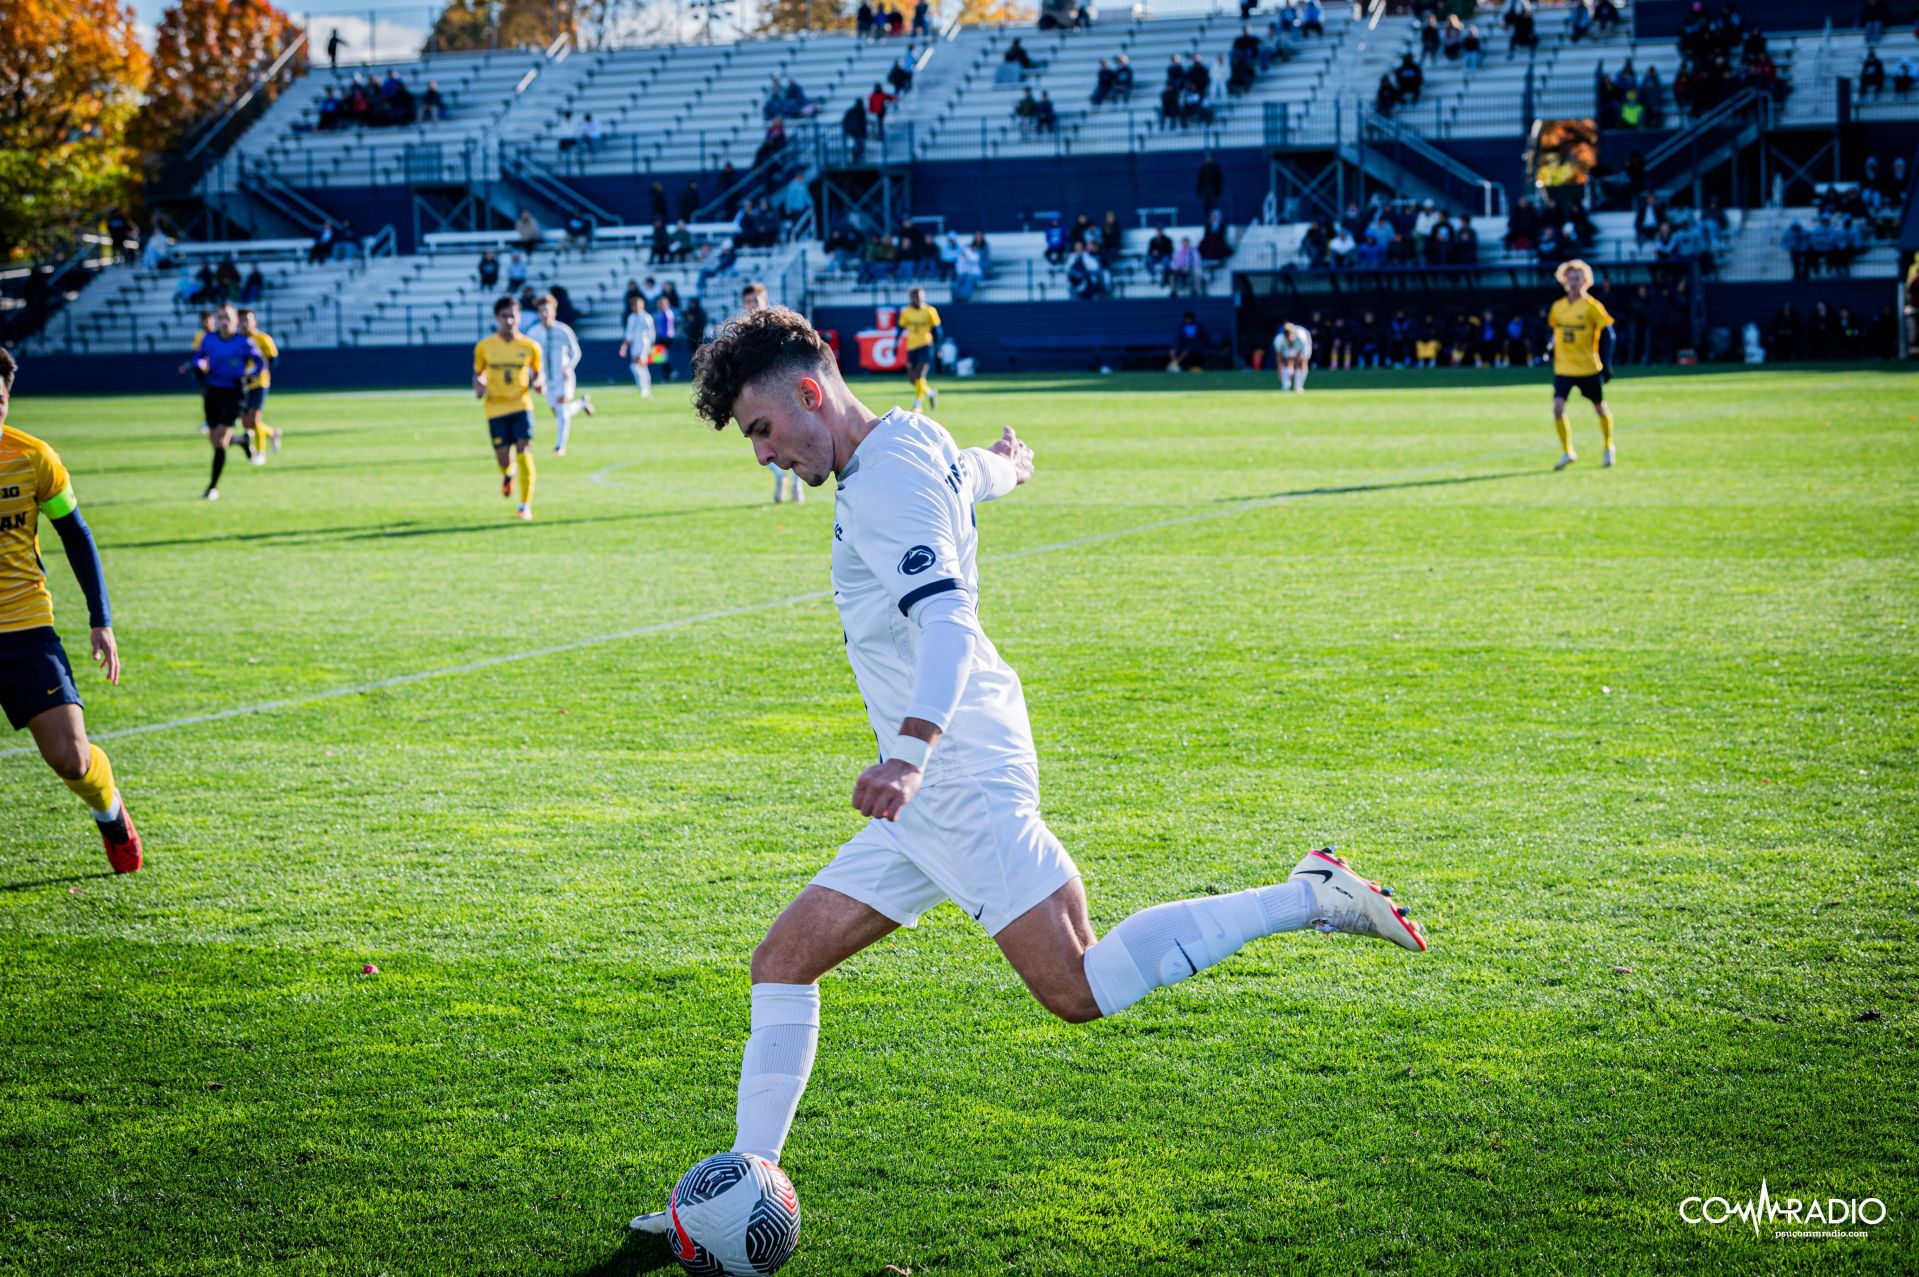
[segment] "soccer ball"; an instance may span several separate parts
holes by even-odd
[[[791,1182],[777,1165],[756,1155],[727,1152],[708,1157],[687,1171],[674,1188],[669,1203],[671,1229],[668,1238],[674,1254],[689,1277],[762,1277],[775,1272],[789,1260],[797,1247],[800,1227],[800,1207]]]

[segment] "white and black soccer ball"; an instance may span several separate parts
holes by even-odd
[[[705,1159],[686,1172],[674,1187],[669,1204],[671,1230],[667,1236],[675,1256],[689,1277],[764,1277],[777,1271],[793,1256],[799,1238],[800,1210],[794,1187],[777,1165],[756,1155],[726,1152]]]

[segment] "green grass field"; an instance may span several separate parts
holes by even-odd
[[[806,1213],[794,1274],[946,1274],[1911,1272],[1918,1240],[1915,876],[1919,876],[1919,379],[1893,372],[1775,370],[1617,380],[1622,466],[1601,471],[1592,415],[1576,404],[1582,464],[1561,475],[1538,376],[1320,374],[1303,400],[1247,376],[1036,378],[949,383],[939,416],[965,445],[1015,423],[1039,450],[1036,482],[980,514],[984,624],[1026,682],[1049,820],[1083,868],[1097,927],[1162,899],[1264,884],[1328,840],[1411,903],[1435,943],[1430,956],[1312,932],[1278,936],[1108,1022],[1072,1028],[1041,1012],[970,919],[947,907],[826,979],[820,1057],[785,1158]],[[207,458],[191,397],[36,400],[26,370],[10,421],[60,448],[103,549],[127,674],[116,691],[83,666],[84,609],[53,537],[46,540],[63,634],[149,852],[143,874],[112,878],[84,810],[15,735],[0,746],[0,1273],[619,1274],[673,1267],[663,1246],[624,1233],[690,1163],[729,1144],[752,945],[859,820],[846,799],[872,745],[826,589],[832,494],[776,508],[743,440],[695,425],[679,387],[649,403],[609,386],[564,461],[540,456],[539,523],[512,522],[472,399],[448,394],[275,394],[288,451],[266,470],[230,467],[219,504],[198,503]],[[1687,1196],[1757,1197],[1763,1178],[1773,1198],[1881,1198],[1889,1216],[1864,1238],[1799,1240],[1680,1221]]]

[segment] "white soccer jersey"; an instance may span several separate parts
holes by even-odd
[[[542,366],[547,377],[549,398],[562,388],[572,384],[575,370],[582,357],[582,350],[576,335],[569,325],[555,321],[551,326],[538,322],[527,330],[527,335],[540,345],[542,353]]]
[[[959,589],[978,599],[976,502],[990,497],[989,479],[979,449],[960,450],[946,429],[923,416],[894,408],[878,421],[841,472],[835,506],[831,577],[850,661],[883,757],[890,753],[911,697],[921,642],[915,609],[925,600]],[[926,767],[929,785],[941,776],[970,775],[1016,763],[1037,764],[1020,679],[982,633],[958,705]]]
[[[628,346],[628,360],[647,358],[655,341],[655,328],[652,318],[643,310],[630,312],[626,318],[622,339]]]
[[[1311,334],[1302,327],[1295,327],[1293,340],[1289,341],[1283,328],[1275,335],[1274,344],[1276,353],[1282,357],[1291,358],[1309,358],[1312,350]]]

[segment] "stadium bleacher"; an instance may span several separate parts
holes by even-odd
[[[616,335],[627,281],[652,273],[723,314],[745,278],[765,279],[777,301],[806,308],[896,303],[903,278],[874,279],[820,242],[835,219],[885,184],[878,164],[909,177],[866,211],[989,234],[990,266],[970,305],[1026,305],[1071,299],[1066,262],[1046,254],[1045,215],[1117,212],[1126,232],[1103,306],[1169,297],[1142,264],[1150,222],[1198,242],[1202,209],[1190,179],[1201,152],[1223,152],[1232,166],[1230,258],[1203,272],[1191,296],[1226,304],[1241,273],[1301,270],[1308,219],[1334,211],[1330,186],[1302,202],[1260,188],[1274,157],[1350,167],[1346,202],[1432,198],[1473,222],[1482,267],[1536,269],[1534,252],[1504,246],[1510,203],[1530,190],[1517,159],[1532,117],[1594,115],[1597,77],[1628,62],[1671,83],[1682,61],[1674,38],[1634,38],[1631,22],[1575,41],[1566,5],[1538,9],[1538,48],[1511,58],[1497,9],[1478,15],[1484,62],[1427,58],[1422,96],[1381,124],[1371,113],[1375,83],[1420,45],[1417,26],[1379,5],[1327,9],[1324,34],[1304,36],[1240,93],[1209,96],[1212,119],[1181,129],[1158,118],[1167,61],[1195,54],[1212,69],[1244,26],[1263,39],[1273,15],[1227,8],[1157,17],[1116,11],[1081,31],[958,25],[932,39],[859,41],[844,32],[686,46],[443,53],[356,69],[309,71],[260,116],[202,182],[207,202],[241,200],[248,181],[278,182],[309,202],[312,218],[336,220],[335,203],[395,224],[361,226],[375,257],[308,265],[303,240],[182,245],[180,257],[264,256],[263,321],[291,347],[461,344],[488,326],[487,300],[472,266],[481,246],[511,243],[502,223],[525,207],[547,228],[528,283],[566,287],[591,338]],[[695,228],[702,249],[692,262],[655,264],[644,191],[659,180],[674,202],[689,181],[717,220],[721,165],[748,173],[764,134],[769,89],[795,81],[818,113],[789,123],[788,171],[810,183],[832,168],[840,204],[812,185],[819,213],[789,224],[777,247],[724,250],[732,225],[720,219]],[[125,265],[102,272],[30,344],[39,353],[173,349],[189,317],[178,274]],[[1854,76],[1866,49],[1862,31],[1768,32],[1772,56],[1792,84],[1768,126],[1816,132],[1837,118],[1838,81]],[[1712,257],[1713,279],[1730,282],[1792,281],[1785,228],[1815,223],[1803,172],[1760,208],[1730,208]],[[433,81],[446,105],[441,118],[388,126],[318,127],[321,98],[350,88],[355,75],[402,78],[416,98]],[[904,56],[915,69],[913,85],[872,133],[863,169],[835,147],[841,116]],[[1655,262],[1658,246],[1636,232],[1631,210],[1594,209],[1589,259],[1622,266]],[[416,193],[436,186],[471,191],[484,207],[477,227],[421,218]],[[1919,119],[1919,103],[1890,93],[1853,106],[1853,119],[1899,126]],[[1130,101],[1090,102],[1098,65],[1127,57],[1135,76]],[[1058,129],[1038,134],[1014,117],[1013,105],[1028,88],[1051,95]],[[1888,239],[1852,255],[1847,275],[1890,279],[1901,260]],[[1426,167],[1383,163],[1360,126],[1366,119],[1426,157]],[[1913,32],[1894,29],[1877,46],[1888,66],[1919,53]],[[599,223],[590,249],[571,242],[559,227],[581,206]],[[1689,122],[1670,102],[1663,128],[1645,134],[1649,148]],[[536,163],[552,180],[543,187],[516,180],[515,157]],[[922,271],[930,299],[954,305],[950,280]],[[1036,65],[1023,71],[1004,59],[1016,38]],[[1909,151],[1914,131],[1893,129],[1890,154]],[[263,214],[254,233],[298,230]],[[592,117],[598,137],[562,147]],[[1623,130],[1613,159],[1637,143]]]

